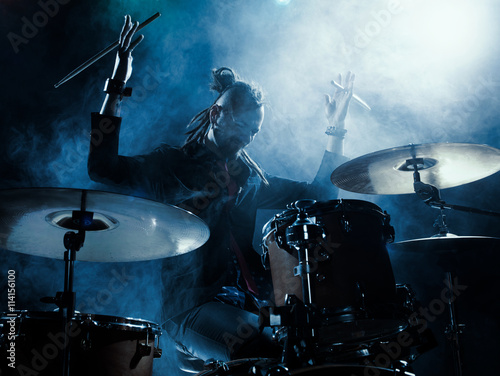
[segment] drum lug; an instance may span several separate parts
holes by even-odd
[[[147,340],[146,339],[146,343],[141,343],[138,339],[137,342],[136,351],[130,362],[130,369],[135,369],[139,364],[139,363],[143,357],[146,357],[151,355],[151,351],[153,346],[149,346],[147,342],[149,341]]]
[[[153,333],[156,343],[153,344],[153,358],[161,358],[162,354],[162,350],[160,347],[160,341],[161,331],[160,334],[157,336]],[[149,339],[149,335],[148,333],[148,337]]]
[[[148,345],[150,341],[149,338],[150,334],[149,329],[146,332],[146,339],[145,343],[137,342],[137,349],[136,353],[138,353],[141,357],[148,356],[151,354],[152,347],[153,349],[154,347],[154,336],[153,339],[153,346]]]
[[[137,354],[141,357],[149,356],[151,353],[152,346],[150,346],[146,343],[142,343],[138,341],[137,343],[137,347],[136,354]]]
[[[299,264],[298,266],[294,267],[294,276],[301,276],[305,274],[309,274],[311,271],[310,265],[308,264]]]
[[[153,357],[156,358],[161,358],[162,354],[162,349],[158,348],[155,348],[154,350]]]

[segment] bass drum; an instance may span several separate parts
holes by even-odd
[[[201,372],[197,376],[246,376],[250,375],[267,376],[381,376],[408,375],[404,372],[397,369],[390,369],[360,365],[321,365],[302,368],[290,369],[282,365],[275,359],[250,358],[248,359],[243,359],[226,362],[219,362],[212,364],[213,369]]]
[[[321,321],[319,335],[329,344],[343,344],[379,338],[397,333],[405,328],[407,324],[406,318],[400,318],[397,306],[396,285],[386,245],[393,240],[394,232],[389,223],[390,217],[373,203],[357,200],[332,200],[324,202],[312,202],[305,210],[308,218],[322,228],[322,235],[316,239],[312,239],[309,248],[309,255],[312,304],[320,314]],[[293,295],[302,301],[302,286],[300,277],[296,276],[294,269],[298,264],[297,250],[287,244],[286,229],[296,221],[299,210],[290,204],[291,208],[276,216],[264,226],[263,242],[264,254],[268,261],[271,272],[276,306],[284,306],[288,296]]]
[[[70,374],[78,376],[88,375],[113,376],[152,376],[153,358],[162,356],[158,345],[161,332],[159,325],[144,320],[91,314],[78,313],[65,328],[59,312],[27,311],[16,311],[2,314],[1,322],[0,347],[3,355],[1,362],[1,375],[62,375],[62,363],[66,339],[70,339]]]

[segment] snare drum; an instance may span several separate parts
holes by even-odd
[[[4,313],[1,318],[2,330],[0,345],[3,354],[8,353],[12,345],[14,358],[6,361],[2,356],[2,370],[7,374],[21,374],[54,375],[62,374],[62,361],[67,337],[70,341],[70,375],[135,376],[152,376],[153,358],[162,356],[159,347],[160,328],[157,324],[144,320],[91,314],[77,313],[64,330],[63,320],[58,312],[14,311],[15,318]],[[10,364],[16,365],[14,370]]]
[[[312,305],[322,313],[323,320],[321,333],[330,341],[342,343],[397,333],[405,327],[407,321],[394,318],[394,307],[396,303],[396,286],[386,244],[393,240],[394,232],[389,223],[390,217],[373,203],[357,200],[333,200],[313,203],[305,210],[309,219],[322,228],[322,235],[312,240],[309,249]],[[265,255],[268,259],[271,272],[276,306],[283,306],[287,296],[294,295],[302,301],[302,286],[300,277],[295,275],[294,269],[298,264],[297,250],[286,243],[286,230],[297,219],[298,209],[290,208],[269,221],[264,228],[263,245]],[[341,326],[336,326],[330,331],[331,325],[339,323],[345,324]]]

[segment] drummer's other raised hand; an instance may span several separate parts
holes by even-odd
[[[125,18],[124,24],[120,33],[118,51],[116,57],[112,78],[118,80],[125,82],[129,79],[132,73],[132,59],[133,61],[132,53],[136,46],[145,38],[141,34],[137,39],[132,42],[133,37],[139,25],[139,22],[132,23],[131,18],[128,14]]]
[[[351,98],[353,94],[353,86],[355,75],[348,71],[344,78],[340,73],[338,78],[339,82],[338,82],[343,89],[336,88],[336,89],[331,98],[327,93],[325,96],[325,111],[329,124],[325,134],[329,135],[326,150],[338,154],[343,155],[343,140],[346,133],[345,126],[345,120]]]
[[[355,75],[349,72],[343,77],[340,73],[338,78],[339,82],[338,82],[344,89],[337,88],[331,98],[327,93],[325,97],[326,104],[325,108],[325,112],[330,125],[333,126],[339,127],[343,126],[347,113],[349,105],[353,92],[353,86]]]

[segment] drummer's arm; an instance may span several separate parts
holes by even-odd
[[[339,80],[344,89],[337,89],[332,96],[326,95],[326,104],[325,111],[329,125],[325,133],[328,135],[326,150],[319,168],[313,181],[308,188],[308,195],[318,200],[326,200],[338,197],[338,188],[331,183],[330,177],[335,168],[348,161],[344,156],[344,139],[346,132],[345,125],[345,121],[352,93],[354,79],[354,75],[348,72],[345,77],[339,76]]]
[[[111,79],[107,87],[106,95],[100,113],[92,113],[92,126],[90,151],[88,161],[88,171],[89,175],[92,180],[104,183],[123,183],[127,178],[127,171],[133,170],[125,167],[124,158],[118,155],[119,132],[121,123],[120,110],[124,87],[132,72],[132,51],[143,39],[142,35],[137,38],[134,42],[131,42],[139,23],[132,23],[130,16],[126,16],[125,21],[119,39],[119,46]],[[133,162],[132,158],[128,164]]]
[[[91,122],[92,126],[90,147],[87,166],[89,177],[94,181],[107,184],[112,183],[121,184],[126,178],[126,170],[120,161],[120,157],[118,153],[119,137],[121,118],[113,116],[102,115],[98,113],[91,113]]]

